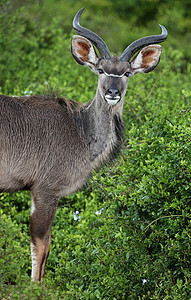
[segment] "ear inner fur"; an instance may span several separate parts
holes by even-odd
[[[88,57],[90,49],[89,45],[86,44],[88,43],[78,42],[77,41],[77,45],[79,49],[78,52],[81,57],[82,60],[87,62],[88,61]]]
[[[134,71],[134,75],[135,74],[138,72],[147,73],[153,70],[158,64],[160,60],[161,48],[161,46],[159,45],[149,45],[151,46],[147,46],[140,51],[137,55],[131,62],[131,66]]]
[[[96,64],[98,60],[97,54],[96,53],[90,41],[89,42],[86,38],[79,36],[73,36],[72,41],[72,53],[74,57],[77,62],[83,65],[87,65],[92,69]]]

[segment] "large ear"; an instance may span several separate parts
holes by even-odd
[[[150,45],[145,47],[144,47],[132,61],[130,62],[132,70],[132,75],[134,75],[139,72],[143,73],[147,73],[153,70],[158,64],[160,60],[160,56],[162,51],[162,47],[159,45]]]
[[[76,61],[80,64],[89,66],[91,70],[95,72],[95,67],[99,60],[99,59],[91,43],[88,39],[85,38],[80,36],[75,35],[72,37],[71,48],[72,54]]]

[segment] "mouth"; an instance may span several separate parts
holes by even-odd
[[[106,95],[105,97],[105,101],[106,100],[108,104],[112,106],[116,104],[120,101],[121,97],[119,96],[113,97],[109,95]]]

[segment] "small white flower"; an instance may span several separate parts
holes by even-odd
[[[79,211],[75,211],[77,212],[73,212],[74,216],[74,220],[76,221],[80,221],[81,217]]]
[[[103,208],[102,208],[94,213],[97,215],[101,215],[103,210],[105,209]]]
[[[75,214],[74,216],[74,220],[77,221],[78,219],[78,218]]]
[[[142,279],[142,284],[144,285],[147,281],[147,279]]]
[[[26,96],[30,96],[33,92],[31,89],[28,93],[25,89],[24,93]]]

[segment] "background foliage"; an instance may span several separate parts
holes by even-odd
[[[158,23],[165,25],[170,35],[163,45],[162,59],[156,70],[149,74],[137,76],[129,80],[129,85],[124,107],[125,134],[123,151],[116,161],[94,174],[84,190],[61,201],[53,224],[51,250],[47,264],[45,280],[42,285],[30,283],[31,270],[29,225],[30,209],[30,194],[26,192],[10,194],[1,193],[0,217],[0,297],[7,299],[190,299],[191,289],[191,276],[190,272],[191,260],[191,215],[190,211],[191,197],[191,138],[191,91],[190,87],[191,77],[190,49],[191,45],[191,5],[189,0],[176,1],[104,0],[63,1],[43,0],[36,1],[0,0],[0,92],[4,94],[19,95],[45,93],[48,84],[50,89],[60,89],[65,97],[85,102],[92,98],[96,89],[96,76],[87,69],[76,64],[71,55],[70,48],[72,18],[78,9],[86,5],[83,17],[83,25],[94,30],[104,38],[112,52],[120,54],[129,43],[142,36],[159,33]]]

